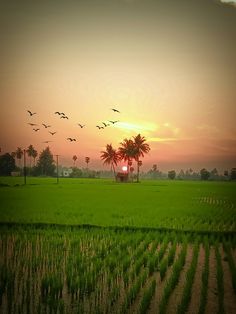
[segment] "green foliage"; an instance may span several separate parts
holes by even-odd
[[[0,175],[3,176],[8,176],[12,174],[10,173],[16,169],[15,160],[9,153],[7,153],[5,154],[0,156]]]
[[[200,170],[201,180],[208,180],[210,176],[210,172],[208,171],[204,168]]]
[[[175,170],[170,170],[172,171],[168,171],[168,178],[172,180],[175,179],[176,175],[176,174]]]
[[[45,149],[40,153],[38,163],[37,161],[36,171],[39,175],[50,176],[51,176],[55,175],[55,171],[56,167],[54,163],[53,156],[48,146],[46,149]]]

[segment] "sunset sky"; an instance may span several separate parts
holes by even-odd
[[[100,153],[109,142],[116,148],[125,137],[131,137],[140,133],[145,136],[151,148],[150,154],[143,159],[143,169],[148,170],[155,162],[162,171],[192,167],[195,171],[205,166],[210,170],[216,167],[221,171],[236,166],[236,8],[235,1],[201,0],[134,0],[34,1],[14,1],[0,2],[0,37],[1,41],[0,56],[0,99],[1,103],[0,126],[0,145],[2,153],[14,151],[18,147],[27,148],[31,143],[39,152],[48,145],[44,141],[52,141],[49,145],[53,153],[60,155],[60,162],[71,167],[73,154],[78,155],[78,166],[85,166],[84,157],[88,155],[91,159],[90,168],[102,169],[102,163],[99,159]],[[95,127],[111,120],[120,120],[115,125],[99,130]],[[53,113],[57,111],[64,112],[70,119],[62,119]],[[41,129],[36,133],[28,123],[37,123]],[[70,143],[65,139],[69,137],[76,138],[76,142]],[[30,118],[27,110],[38,113]],[[45,129],[41,123],[50,124],[51,128]],[[110,108],[117,108],[122,113],[115,113]],[[82,130],[76,123],[86,124]],[[58,131],[54,136],[49,131]]]

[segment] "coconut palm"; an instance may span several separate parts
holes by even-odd
[[[74,168],[76,163],[77,157],[75,154],[72,158],[74,163]]]
[[[33,155],[34,150],[35,150],[33,146],[34,145],[29,145],[29,146],[26,151],[28,156],[29,156],[30,160],[30,169],[31,167],[31,163]]]
[[[146,141],[145,137],[144,137],[139,134],[137,136],[133,137],[134,141],[135,151],[135,155],[134,159],[136,160],[137,164],[137,182],[139,182],[139,171],[140,167],[142,164],[140,161],[140,157],[144,157],[144,154],[146,154],[150,151],[150,147],[149,144],[145,143]]]
[[[106,164],[111,165],[111,172],[113,169],[114,176],[116,176],[115,166],[117,166],[117,165],[120,160],[120,156],[118,152],[112,147],[112,144],[108,144],[106,145],[106,149],[105,151],[101,151],[101,154],[100,158],[104,161],[103,164]]]
[[[21,159],[23,155],[23,151],[19,146],[16,151],[16,157],[19,161],[19,165],[21,169]]]
[[[136,148],[132,139],[128,139],[126,138],[119,144],[121,145],[118,150],[120,157],[120,159],[125,160],[123,161],[127,162],[127,167],[128,173],[129,175],[129,171],[131,164],[132,166],[132,159],[134,159],[136,155]]]
[[[87,165],[87,171],[88,169],[88,164],[90,161],[90,157],[85,157],[85,161]]]
[[[37,155],[38,157],[38,152],[34,149],[32,153],[32,156],[34,160],[34,168],[35,166],[35,162]]]

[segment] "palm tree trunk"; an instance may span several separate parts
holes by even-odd
[[[139,159],[138,157],[137,164],[137,182],[139,182]]]
[[[113,172],[114,174],[114,178],[116,178],[116,174],[114,164],[112,163]]]

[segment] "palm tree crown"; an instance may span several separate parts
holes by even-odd
[[[115,176],[115,168],[120,160],[120,156],[118,152],[112,147],[112,144],[108,144],[106,145],[106,149],[105,151],[101,151],[101,155],[100,157],[104,162],[102,163],[106,164],[111,165],[111,170],[112,168]]]

